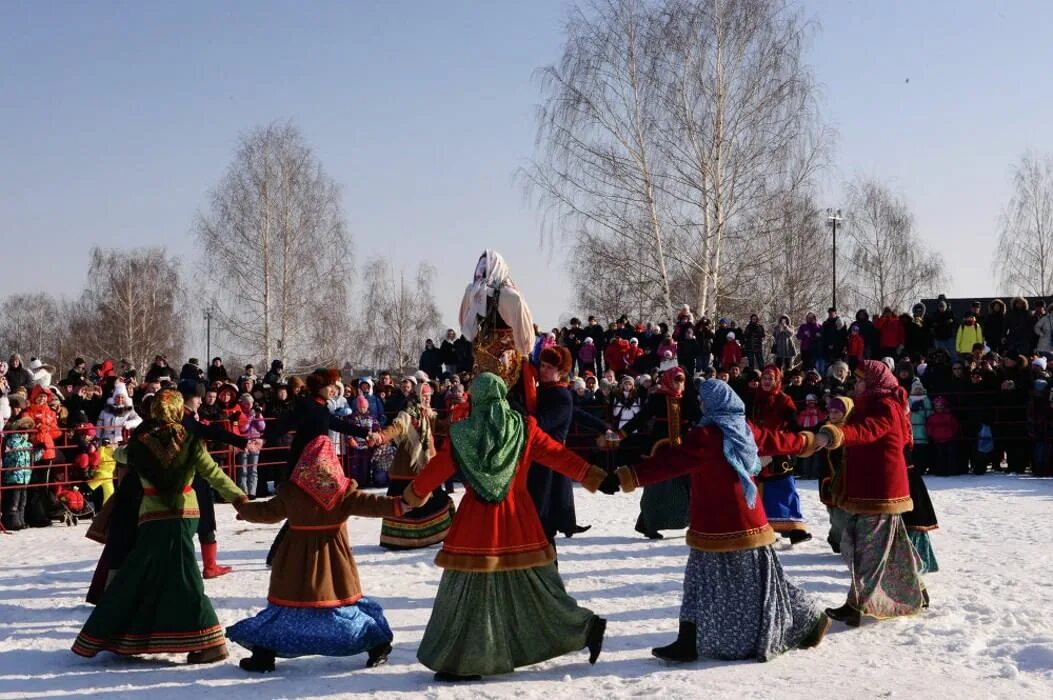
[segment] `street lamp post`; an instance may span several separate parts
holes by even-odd
[[[204,312],[204,319],[206,323],[206,361],[210,366],[211,362],[211,324],[214,312],[213,306],[209,305]]]
[[[838,225],[843,219],[841,210],[827,209],[827,220],[830,224],[832,228],[832,307],[837,308],[837,231]]]

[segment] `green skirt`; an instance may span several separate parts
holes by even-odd
[[[908,529],[908,535],[913,545],[921,560],[920,574],[925,574],[938,572],[939,568],[928,531]]]
[[[644,487],[640,503],[641,512],[637,522],[638,529],[645,531],[654,531],[686,528],[689,524],[690,476],[682,476],[669,480]]]
[[[512,672],[515,668],[529,665],[585,648],[589,628],[596,616],[589,610],[579,606],[567,593],[554,564],[528,569],[491,572],[469,572],[445,570],[440,581],[431,616],[417,652],[418,661],[432,670],[458,675],[492,675]]]
[[[205,592],[193,545],[198,519],[165,519],[140,524],[134,547],[82,629],[71,649],[80,656],[92,657],[102,650],[125,655],[159,653],[187,653],[225,645],[224,631]]]

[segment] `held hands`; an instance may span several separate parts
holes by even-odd
[[[258,454],[261,452],[263,445],[262,440],[258,439],[252,439],[247,442],[246,452],[249,454]]]
[[[368,448],[374,448],[379,446],[383,444],[384,440],[382,434],[378,432],[370,432],[366,438],[366,444]]]
[[[826,448],[831,444],[831,438],[828,432],[820,431],[815,434],[816,446],[816,451]]]
[[[616,474],[610,472],[604,479],[597,488],[597,490],[607,495],[612,495],[617,494],[620,490],[620,482]]]

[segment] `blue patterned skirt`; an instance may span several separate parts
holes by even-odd
[[[393,635],[380,605],[365,597],[354,604],[335,608],[295,608],[270,604],[254,617],[240,621],[227,629],[227,638],[250,650],[261,648],[272,650],[278,657],[289,658],[308,655],[339,656],[355,655],[392,641]]]
[[[781,478],[764,481],[762,487],[762,500],[769,523],[776,532],[787,532],[795,530],[806,530],[805,519],[801,510],[800,500],[796,486],[795,478],[791,475]]]
[[[694,622],[697,627],[697,649],[700,657],[724,660],[756,659],[766,661],[800,644],[819,622],[821,613],[809,595],[787,579],[772,546],[729,552],[706,552],[692,549],[687,563],[680,619]]]
[[[911,542],[919,556],[921,561],[921,566],[918,573],[925,574],[938,572],[939,568],[931,542],[930,536],[928,531],[913,530],[908,529],[908,535]]]

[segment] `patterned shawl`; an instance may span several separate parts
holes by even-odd
[[[309,442],[303,451],[292,473],[290,481],[302,490],[326,511],[332,510],[351,485],[351,480],[345,475],[339,458],[336,454],[331,441],[327,435],[320,435]]]
[[[467,418],[450,426],[450,439],[453,455],[462,474],[480,499],[488,503],[500,503],[507,494],[526,443],[526,427],[524,418],[510,407],[507,401],[507,387],[497,375],[483,372],[473,380],[470,389],[471,411]]]
[[[149,481],[163,495],[170,495],[182,489],[185,484],[186,474],[178,458],[191,437],[181,422],[184,414],[184,402],[181,393],[174,389],[163,389],[155,395],[150,406],[149,419],[143,422],[136,430],[128,444],[128,464]]]

